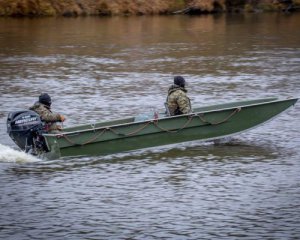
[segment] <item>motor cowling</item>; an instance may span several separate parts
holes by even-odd
[[[32,151],[34,148],[35,152],[38,148],[45,148],[41,134],[43,130],[44,126],[43,121],[42,123],[40,116],[36,112],[28,110],[18,111],[9,113],[7,120],[7,132],[13,141],[23,150],[27,152]]]

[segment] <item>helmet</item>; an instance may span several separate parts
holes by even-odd
[[[42,93],[39,97],[39,102],[46,105],[50,107],[52,102],[51,101],[51,97],[46,93]]]
[[[175,84],[181,87],[185,87],[185,79],[181,76],[175,76],[174,79],[174,84]]]

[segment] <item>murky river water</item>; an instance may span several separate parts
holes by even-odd
[[[66,115],[68,126],[140,114],[148,108],[162,109],[167,90],[174,75],[181,74],[186,78],[190,95],[194,106],[245,99],[275,96],[283,98],[300,96],[300,14],[250,14],[252,15],[187,17],[183,16],[155,17],[132,17],[57,19],[0,19],[0,228],[0,239],[237,239],[300,239],[300,150],[299,104],[267,124],[219,144],[196,142],[119,154],[109,156],[48,161],[36,159],[19,152],[6,133],[6,115],[11,111],[27,108],[33,104],[40,92],[47,92],[53,97],[53,109]]]

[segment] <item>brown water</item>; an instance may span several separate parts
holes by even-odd
[[[40,92],[47,92],[53,97],[53,109],[67,115],[66,126],[139,114],[151,108],[162,109],[168,88],[174,75],[181,74],[187,79],[189,93],[194,106],[238,100],[277,96],[281,98],[300,97],[300,15],[266,14],[190,17],[185,16],[89,18],[0,19],[0,203],[0,239],[300,239],[300,151],[299,104],[267,124],[219,144],[196,142],[136,151],[103,157],[75,158],[65,160],[45,161],[33,158],[19,152],[6,133],[6,115],[11,111],[27,108],[35,101]]]

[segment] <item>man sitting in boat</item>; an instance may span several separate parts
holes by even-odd
[[[176,115],[186,114],[191,112],[191,105],[190,100],[187,95],[187,91],[185,88],[185,79],[181,76],[175,76],[174,79],[174,84],[169,88],[168,92],[167,103],[167,107],[169,111],[169,115],[173,116]]]
[[[31,107],[29,109],[39,114],[41,118],[41,120],[45,122],[45,130],[48,132],[59,130],[61,130],[61,126],[57,125],[56,122],[64,122],[66,118],[62,115],[57,113],[53,113],[51,110],[51,102],[52,104],[51,98],[47,93],[43,93],[39,96],[39,100]]]

